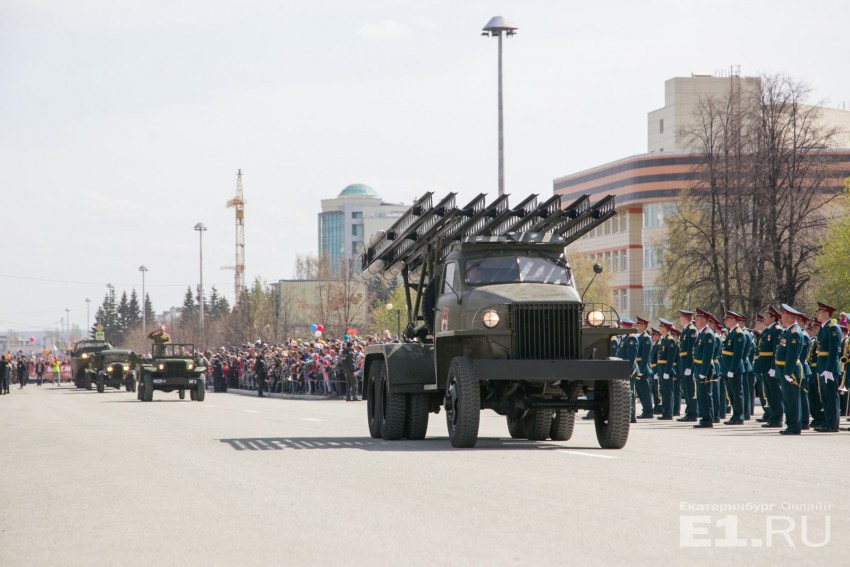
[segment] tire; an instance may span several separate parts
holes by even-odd
[[[150,375],[146,375],[143,380],[144,386],[141,399],[146,402],[151,402],[153,397],[153,380]]]
[[[410,440],[421,440],[425,438],[427,431],[429,416],[429,397],[425,394],[408,394],[404,432],[404,437]]]
[[[184,389],[180,389],[178,392],[179,399],[183,400],[184,398],[185,400],[185,391]],[[191,398],[194,399],[194,396]]]
[[[206,389],[205,384],[202,380],[197,386],[197,392],[196,390],[195,400],[199,402],[203,402],[205,398]]]
[[[473,373],[471,359],[467,357],[454,357],[451,362],[447,379],[447,386],[445,404],[447,425],[450,441],[455,448],[469,448],[474,447],[477,441],[480,419],[480,386]]]
[[[552,420],[552,409],[531,409],[526,414],[523,420],[524,428],[528,439],[532,441],[539,441],[546,440],[549,436]]]
[[[383,387],[379,409],[382,413],[381,426],[381,435],[384,440],[396,440],[401,439],[405,432],[406,417],[407,409],[407,395],[396,393],[394,394],[390,392],[390,382],[385,375],[383,382]]]
[[[197,394],[196,390],[192,389],[190,389],[189,392],[191,401],[196,401],[197,397]]]
[[[105,390],[105,386],[102,378],[98,378],[96,384],[96,388],[98,393],[103,393]]]
[[[367,401],[367,414],[370,437],[377,439],[381,439],[381,417],[379,409],[381,404],[379,397],[382,390],[385,374],[385,365],[384,361],[374,361],[370,367],[369,372],[369,385]]]
[[[630,424],[630,386],[627,380],[612,380],[603,382],[596,382],[603,385],[598,399],[595,392],[593,398],[601,400],[601,405],[597,410],[594,417],[597,439],[602,448],[611,449],[620,449],[624,447],[628,439]]]
[[[549,436],[554,441],[566,441],[570,440],[573,434],[575,423],[576,413],[562,409],[556,409],[554,417],[552,421]]]
[[[91,375],[87,372],[85,372],[82,379],[82,387],[87,390],[92,390],[92,380]]]
[[[506,416],[506,419],[509,433],[511,438],[516,439],[526,439],[527,436],[522,416],[522,414],[517,414],[509,412]]]
[[[139,386],[137,389],[137,399],[140,401],[142,401],[143,386]]]

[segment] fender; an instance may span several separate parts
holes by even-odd
[[[434,364],[434,345],[429,344],[405,343],[390,343],[388,344],[371,345],[366,348],[366,358],[363,374],[363,388],[364,400],[369,388],[369,370],[374,361],[383,360],[386,366],[390,393],[418,393],[436,391],[436,378]]]

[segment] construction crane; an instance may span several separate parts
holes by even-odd
[[[238,169],[237,176],[237,184],[235,197],[227,202],[227,208],[235,207],[235,265],[221,268],[224,269],[233,269],[235,274],[234,277],[234,306],[239,297],[241,290],[245,289],[245,263],[244,254],[245,250],[244,231],[244,207],[246,203],[243,194],[241,169]]]

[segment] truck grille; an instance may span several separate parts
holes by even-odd
[[[514,359],[580,359],[581,345],[580,314],[581,306],[577,304],[556,304],[543,303],[539,304],[510,304],[509,324],[512,331],[512,351]]]
[[[175,361],[171,362],[166,362],[165,371],[165,377],[169,378],[174,377],[184,377],[186,374],[186,365],[184,361]]]

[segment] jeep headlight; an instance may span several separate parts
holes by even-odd
[[[122,365],[124,372],[129,371],[130,367],[129,368],[129,364],[124,364]]]
[[[604,323],[605,319],[605,315],[601,310],[597,309],[592,309],[587,315],[586,319],[589,325],[593,327],[599,327]]]
[[[192,362],[188,362],[190,363],[187,363],[187,370],[192,371],[194,367],[194,364]]]
[[[497,326],[500,320],[500,318],[496,310],[489,309],[483,313],[482,318],[482,322],[486,328],[493,328]]]
[[[108,365],[106,369],[107,372],[110,373],[113,371],[113,367],[112,365]]]
[[[163,371],[165,368],[165,364],[163,363],[159,363],[158,366],[158,370]]]
[[[88,353],[82,353],[81,357],[82,359],[86,359],[90,357],[89,356]]]

